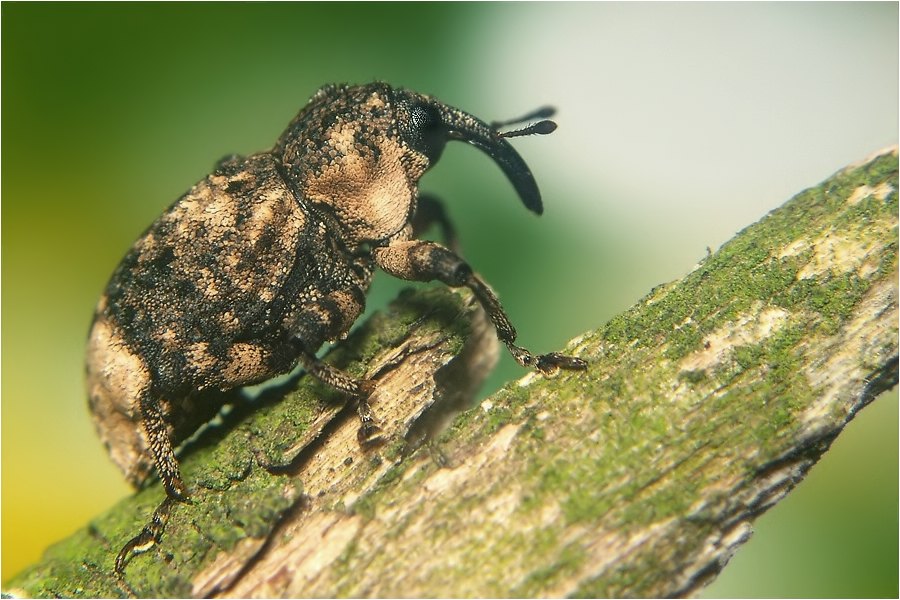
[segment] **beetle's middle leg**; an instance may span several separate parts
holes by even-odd
[[[324,340],[337,338],[350,327],[364,308],[364,298],[363,294],[345,290],[332,292],[317,302],[307,306],[297,314],[286,324],[292,333],[300,364],[312,375],[324,383],[353,397],[357,403],[357,410],[361,424],[358,434],[358,439],[363,446],[379,441],[381,430],[376,423],[368,400],[376,385],[374,381],[356,378],[320,360],[315,356],[315,352]]]
[[[368,399],[375,388],[375,384],[373,380],[358,379],[320,360],[312,354],[304,351],[300,356],[300,362],[309,373],[324,383],[355,398],[357,405],[357,411],[361,424],[357,434],[358,439],[361,445],[372,444],[380,439],[381,429],[376,423]]]
[[[484,308],[496,329],[498,337],[507,347],[517,362],[524,367],[532,367],[544,374],[553,374],[559,369],[582,370],[588,367],[584,360],[554,352],[541,355],[537,355],[515,344],[517,333],[493,291],[475,274],[467,263],[453,252],[434,242],[416,240],[396,241],[390,245],[376,248],[374,252],[377,265],[393,276],[408,280],[421,281],[438,280],[452,287],[466,286],[470,289]]]

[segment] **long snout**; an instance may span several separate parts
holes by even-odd
[[[487,154],[498,164],[514,187],[525,206],[539,216],[543,211],[541,196],[534,177],[525,162],[509,142],[502,134],[477,118],[456,108],[441,105],[438,107],[449,139],[465,141],[477,147]],[[542,130],[534,133],[544,133]]]

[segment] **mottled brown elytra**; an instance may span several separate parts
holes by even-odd
[[[517,362],[546,374],[562,369],[585,369],[585,361],[555,353],[536,355],[515,344],[516,332],[493,292],[454,251],[440,244],[415,238],[431,224],[441,224],[453,249],[452,229],[438,200],[417,194],[418,179],[438,160],[448,139],[465,141],[484,151],[501,167],[527,208],[540,215],[543,203],[531,172],[506,138],[552,132],[556,125],[544,119],[518,130],[502,133],[499,127],[550,116],[553,109],[543,109],[516,120],[491,125],[431,97],[380,83],[357,86],[331,85],[321,88],[290,124],[272,149],[246,157],[230,156],[179,199],[135,243],[114,272],[98,304],[88,342],[86,362],[89,403],[99,435],[129,482],[138,487],[156,468],[168,495],[142,532],[127,543],[115,561],[120,573],[129,554],[147,549],[158,541],[171,503],[189,498],[173,448],[192,434],[221,408],[203,390],[227,390],[268,380],[301,364],[310,374],[357,400],[361,444],[377,438],[380,432],[367,401],[375,383],[354,378],[318,360],[315,354],[326,341],[343,338],[364,309],[365,299],[376,266],[397,278],[471,288]]]

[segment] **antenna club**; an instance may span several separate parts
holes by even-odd
[[[548,120],[543,120],[523,128],[507,132],[499,133],[500,137],[506,138],[526,136],[535,134],[540,135],[546,135],[551,133],[557,129],[557,125],[554,121]]]

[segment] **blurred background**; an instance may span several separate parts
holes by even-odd
[[[135,238],[171,203],[226,154],[266,150],[318,86],[326,82],[382,80],[428,93],[487,120],[513,117],[550,102],[559,108],[557,133],[514,141],[542,187],[546,213],[539,220],[522,208],[499,169],[474,148],[453,144],[420,187],[444,197],[459,231],[465,255],[498,291],[526,346],[546,352],[630,306],[654,286],[683,276],[703,256],[798,192],[898,140],[898,4],[830,3],[496,4],[2,4],[2,577],[4,581],[40,556],[47,545],[68,535],[130,491],[95,437],[82,388],[83,346],[95,302],[114,267]],[[705,594],[711,596],[896,596],[898,592],[898,404],[895,390],[863,411],[794,493],[757,521],[755,534]],[[381,307],[404,285],[380,276],[369,303]],[[484,393],[524,372],[505,355]]]

